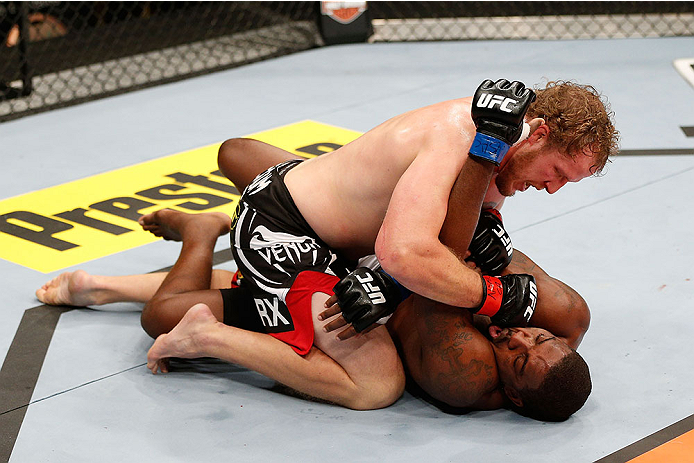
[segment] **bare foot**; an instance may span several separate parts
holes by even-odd
[[[176,211],[169,209],[164,209],[152,213],[141,216],[138,221],[144,230],[148,231],[158,237],[162,237],[166,240],[181,241],[187,236],[193,236],[192,233],[208,235],[214,233],[216,238],[229,232],[231,223],[230,217],[226,214],[217,212],[209,213],[192,214]]]
[[[178,358],[199,358],[205,356],[204,335],[219,323],[207,305],[200,303],[191,307],[178,324],[169,333],[160,335],[150,349],[147,356],[147,366],[155,375],[159,370],[163,373],[168,373],[168,359],[173,357]]]
[[[42,303],[53,305],[65,305],[82,307],[98,303],[98,298],[100,291],[97,286],[95,277],[82,270],[78,270],[73,272],[65,272],[45,284],[35,292],[36,296]]]

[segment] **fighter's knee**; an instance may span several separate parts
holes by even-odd
[[[381,370],[382,375],[375,381],[369,382],[359,385],[348,406],[353,409],[358,410],[371,410],[384,408],[390,406],[401,397],[405,389],[405,374],[399,359],[389,368],[385,368]]]
[[[400,364],[400,368],[392,373],[389,378],[384,381],[379,382],[378,386],[379,392],[378,396],[373,408],[384,408],[396,402],[404,393],[406,380],[404,372]]]
[[[357,410],[372,410],[384,408],[390,406],[402,396],[405,386],[405,379],[403,374],[402,378],[389,378],[385,379],[377,385],[372,385],[368,390],[364,391],[352,401],[350,408]]]
[[[153,298],[145,304],[144,308],[141,315],[141,325],[145,332],[153,338],[155,339],[160,335],[168,332],[166,320],[164,320],[166,312],[164,309],[165,302],[158,298]]]
[[[232,138],[234,139],[229,139],[222,143],[218,152],[218,165],[223,173],[227,175],[237,167],[237,162],[240,162],[243,153],[247,148],[248,144],[253,142],[252,140],[241,138]]]

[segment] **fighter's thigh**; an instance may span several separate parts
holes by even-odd
[[[222,289],[229,288],[233,277],[235,273],[226,270],[220,269],[213,269],[211,277],[211,289]]]
[[[324,322],[319,322],[317,318],[318,314],[325,310],[324,304],[329,296],[320,292],[314,294],[312,298],[312,315],[314,322],[314,345],[342,366],[356,384],[365,391],[369,391],[381,396],[381,400],[392,402],[402,394],[405,379],[403,367],[394,344],[385,326],[381,326],[355,337],[345,340],[337,339],[336,331],[328,333],[323,330]]]

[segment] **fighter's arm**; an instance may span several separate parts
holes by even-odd
[[[537,279],[538,299],[535,311],[530,321],[530,325],[546,329],[555,335],[564,339],[566,343],[574,349],[578,347],[590,325],[590,313],[587,303],[576,291],[561,281],[550,276],[534,262],[520,251],[514,249],[512,261],[503,273],[524,273],[531,274]]]
[[[450,175],[450,170],[460,158],[450,155],[446,147],[464,145],[460,142],[445,141],[439,150],[450,158],[437,159],[433,154],[438,150],[420,152],[397,184],[387,213],[376,242],[376,252],[383,269],[411,291],[440,302],[455,306],[468,308],[479,314],[488,315],[498,326],[515,326],[526,323],[532,315],[536,300],[535,280],[531,275],[519,274],[481,277],[461,262],[466,242],[454,253],[440,241],[439,237],[454,180]],[[479,170],[477,175],[466,176],[466,172],[482,168],[480,164],[474,163],[461,156],[463,165],[452,172],[459,172],[463,181],[458,180],[457,185],[466,185],[469,194],[461,196],[455,205],[459,231],[469,242],[470,231],[476,226],[479,210],[491,173]],[[360,306],[354,311],[338,296],[346,320],[353,321],[362,316]],[[367,321],[373,322],[381,317],[369,316]],[[422,185],[418,191],[416,185]]]
[[[470,308],[477,313],[491,316],[498,324],[505,326],[527,320],[532,315],[536,295],[534,279],[528,275],[510,275],[498,278],[489,276],[479,279],[461,263],[469,238],[470,226],[474,227],[492,172],[488,163],[499,164],[511,145],[521,137],[524,129],[523,119],[530,103],[535,99],[535,94],[521,83],[502,80],[495,82],[484,80],[471,100],[470,119],[464,111],[449,114],[427,125],[426,144],[418,139],[416,156],[395,187],[385,218],[376,240],[375,250],[383,268],[410,290],[447,304]],[[381,314],[341,297],[335,290],[346,320],[360,320],[360,325],[365,326],[376,321]],[[354,276],[349,276],[355,283],[346,287],[356,288],[357,299],[377,294],[379,287],[372,284],[373,278],[363,281]],[[456,232],[465,234],[465,244],[453,252],[442,242],[455,240]],[[444,224],[445,213],[449,205],[459,213]],[[477,180],[468,172],[480,168]],[[461,188],[468,193],[457,194]],[[471,158],[482,161],[475,164]]]
[[[476,307],[481,303],[483,295],[482,283],[478,274],[465,266],[453,252],[440,241],[439,237],[448,207],[450,192],[464,167],[484,166],[480,163],[466,162],[467,156],[460,153],[461,148],[466,152],[474,135],[474,126],[469,134],[452,133],[442,129],[431,135],[428,144],[422,148],[398,182],[393,192],[388,209],[376,241],[375,251],[383,269],[411,291],[434,300],[458,307]],[[480,205],[489,181],[484,175],[457,183],[478,194],[466,198],[460,198],[461,203],[456,205],[459,210],[457,224],[468,224],[470,236],[476,223]]]
[[[488,185],[493,172],[493,164],[469,157],[465,161],[461,170],[452,188],[449,196],[447,213],[439,235],[440,242],[446,245],[461,261],[471,241],[479,215],[483,200],[486,194]]]

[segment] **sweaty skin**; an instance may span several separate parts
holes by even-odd
[[[475,128],[470,115],[471,98],[444,102],[396,116],[335,151],[303,163],[288,173],[285,182],[299,210],[318,236],[332,248],[353,259],[376,253],[383,268],[404,285],[418,294],[460,307],[474,307],[482,301],[482,282],[440,241],[439,236],[448,208],[449,196],[459,174],[469,160],[468,153],[475,134]],[[473,208],[465,208],[468,214]]]
[[[302,214],[327,243],[353,258],[376,251],[387,270],[410,288],[456,306],[477,306],[473,291],[462,291],[480,284],[478,275],[459,260],[467,246],[459,243],[460,248],[445,246],[456,232],[471,236],[485,191],[478,189],[479,200],[470,201],[464,191],[471,184],[457,175],[473,166],[467,154],[475,130],[469,115],[469,98],[435,105],[394,118],[337,151],[304,163],[287,174],[287,185]],[[199,278],[200,272],[210,272],[213,242],[219,234],[204,230],[204,242],[197,238],[185,241],[178,262],[161,283],[161,276],[141,279],[157,291],[143,312],[143,326],[153,337],[164,332],[150,352],[150,365],[154,370],[170,356],[214,356],[249,367],[303,392],[353,408],[375,408],[391,404],[402,391],[399,362],[383,326],[355,339],[337,342],[316,324],[316,346],[306,358],[298,356],[286,345],[266,335],[246,332],[214,322],[221,319],[222,303],[219,291],[210,289],[213,277]],[[485,201],[499,203],[500,197],[531,186],[553,193],[567,182],[590,175],[589,156],[576,162],[546,144],[548,127],[540,124],[527,140],[510,149],[493,181],[500,191],[489,190]],[[445,361],[454,371],[477,372],[469,382],[471,391],[447,389],[452,404],[483,408],[496,406],[499,389],[489,357],[490,342],[480,336],[480,341],[458,346],[455,332],[444,342],[424,336],[419,329],[420,347],[438,346],[430,351],[455,352],[455,348],[462,347],[467,355],[450,357]],[[226,141],[220,149],[220,169],[240,188],[266,168],[293,157],[290,153],[253,140],[235,139]],[[464,335],[472,328],[467,311],[458,309],[456,322]],[[420,367],[420,381],[447,373],[439,367],[426,371]],[[182,319],[189,326],[209,327],[198,331],[171,330]],[[409,369],[417,370],[417,350],[406,361]],[[314,310],[327,299],[327,295],[315,294]],[[495,358],[511,342],[492,346]],[[192,349],[187,335],[202,333]],[[456,361],[475,365],[475,369],[456,367]],[[305,169],[306,177],[300,180],[291,176]],[[465,356],[478,350],[476,362]],[[194,302],[206,304],[189,311]],[[446,218],[454,227],[443,225]],[[404,340],[410,331],[399,334]],[[330,224],[328,232],[320,224]]]
[[[476,131],[470,115],[471,97],[436,104],[394,117],[341,148],[303,163],[287,173],[285,182],[300,212],[320,238],[332,248],[353,259],[375,253],[384,269],[403,285],[417,294],[457,307],[476,307],[482,302],[482,284],[478,276],[464,265],[450,247],[443,220],[460,225],[453,228],[467,230],[468,225],[477,221],[480,206],[473,192],[487,197],[486,202],[500,204],[503,198],[532,186],[553,193],[569,181],[574,182],[591,175],[592,156],[578,156],[575,161],[548,142],[549,127],[540,119],[530,120],[531,133],[527,139],[511,147],[498,169],[497,177],[493,178],[491,163],[484,183],[472,181],[468,172],[472,164],[468,153]],[[491,179],[496,188],[489,192],[485,190]],[[467,189],[465,194],[455,195],[458,187]]]

